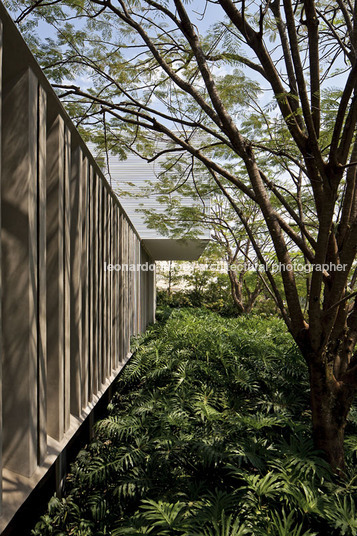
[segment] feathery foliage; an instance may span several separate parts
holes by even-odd
[[[357,426],[352,411],[347,432],[348,469],[346,481],[338,481],[319,452],[315,451],[311,439],[307,366],[280,319],[255,317],[223,318],[207,310],[182,309],[164,313],[165,321],[155,325],[140,339],[133,343],[137,350],[118,380],[116,393],[110,405],[107,417],[96,424],[95,438],[78,456],[67,479],[67,493],[65,499],[51,498],[47,515],[42,516],[33,532],[34,536],[69,534],[77,536],[125,535],[180,536],[274,536],[357,535],[356,506],[357,472],[353,469],[356,453]]]

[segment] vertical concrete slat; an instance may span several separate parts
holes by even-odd
[[[137,306],[138,308],[137,299],[137,273],[136,269],[137,261],[137,242],[138,242],[136,234],[133,231],[133,263],[135,267],[135,271],[133,273],[133,328],[133,335],[135,335],[136,337],[137,331]]]
[[[97,344],[97,368],[98,386],[101,390],[102,382],[101,366],[102,360],[102,317],[101,313],[102,293],[102,239],[103,239],[102,235],[101,220],[102,211],[101,200],[103,183],[100,177],[98,175],[97,200],[97,266],[96,270],[97,274],[97,335],[98,339]]]
[[[117,369],[119,363],[118,358],[119,347],[118,346],[118,302],[119,298],[118,291],[118,282],[119,272],[115,270],[114,274],[113,285],[113,313],[114,317],[113,324],[113,334],[114,338],[113,343],[113,368]],[[115,265],[119,265],[118,250],[118,207],[117,203],[114,203],[114,215],[113,213],[114,221],[113,243],[114,251],[114,261]]]
[[[103,383],[106,379],[107,361],[107,354],[108,350],[107,343],[107,332],[108,328],[107,309],[108,297],[107,293],[108,283],[108,270],[103,273],[103,345],[102,368],[102,373]],[[108,192],[105,187],[103,194],[103,251],[104,261],[107,265],[111,263],[111,261],[108,256],[108,250],[107,246],[108,236]]]
[[[5,467],[28,477],[32,475],[37,465],[38,453],[38,392],[37,388],[38,370],[37,334],[38,328],[38,235],[37,227],[38,207],[37,153],[38,135],[38,82],[31,69],[27,69],[11,86],[3,89],[2,146],[2,182],[1,187],[2,209],[2,219],[1,240],[2,244],[3,326],[2,340],[3,345],[3,462]]]
[[[2,474],[3,463],[2,459],[3,443],[3,416],[2,390],[3,376],[2,372],[3,350],[2,345],[0,345],[0,474]],[[2,259],[1,246],[0,249],[0,337],[2,341],[2,298],[3,294],[2,285],[3,285],[2,278],[2,267],[1,257]],[[2,64],[3,42],[3,26],[0,19],[0,87],[1,95],[3,94],[2,85]],[[2,480],[0,483],[0,516],[2,512]],[[1,154],[2,150],[2,141],[0,136],[0,169],[2,169],[2,158]],[[0,129],[2,129],[2,111],[0,106]],[[0,191],[0,223],[1,221],[1,215],[2,211],[1,206],[1,188]],[[2,176],[0,176],[0,186],[2,180]]]
[[[113,366],[113,307],[112,295],[113,297],[113,282],[114,270],[109,273],[109,287],[108,304],[109,334],[109,344],[108,367],[108,379],[111,375]],[[109,256],[112,263],[115,263],[113,253],[113,199],[111,195],[109,197]]]
[[[144,323],[144,327],[143,329],[145,330],[148,324],[148,290],[149,270],[145,274],[145,285],[143,291],[145,303],[145,310]],[[150,265],[150,260],[147,254],[145,254],[146,262],[147,260],[149,267]]]
[[[46,125],[47,105],[47,98],[45,90],[39,85],[38,102],[38,463],[42,465],[47,453],[47,366],[46,313],[46,141],[47,129]]]
[[[131,331],[133,336],[137,335],[136,334],[136,318],[137,304],[136,300],[137,284],[137,276],[136,278],[137,273],[133,269],[132,274],[132,327]],[[136,234],[132,228],[132,263],[135,267],[136,263],[137,241]]]
[[[127,352],[127,342],[128,320],[128,311],[127,288],[127,273],[124,269],[125,263],[126,265],[128,261],[127,254],[127,220],[123,213],[122,218],[122,249],[121,247],[122,255],[122,319],[122,359],[125,360]]]
[[[136,333],[139,334],[141,330],[140,331],[141,325],[140,326],[141,319],[141,271],[142,267],[141,256],[141,247],[140,240],[141,239],[137,238],[137,263],[138,267],[137,274],[137,306],[136,329]]]
[[[81,398],[82,408],[86,407],[89,401],[89,379],[88,375],[89,357],[89,342],[88,338],[89,316],[89,192],[88,181],[89,169],[88,158],[83,159],[81,180],[82,200],[82,238],[81,273],[82,295],[82,362],[81,366],[82,372],[81,390],[82,394]]]
[[[134,292],[134,303],[133,326],[133,335],[137,336],[137,325],[138,303],[137,297],[138,289],[138,275],[137,266],[139,262],[138,259],[138,239],[135,232],[133,230],[134,240],[134,259],[135,271],[133,272],[134,280],[134,284],[133,288]]]
[[[83,249],[82,242],[82,229],[83,223],[82,218],[83,196],[83,154],[81,148],[77,147],[72,155],[71,189],[70,188],[71,200],[71,221],[70,244],[70,303],[71,307],[70,314],[70,385],[71,389],[70,404],[70,410],[73,415],[78,416],[81,414],[82,406],[82,299],[82,253]]]
[[[114,359],[113,329],[114,308],[113,307],[113,287],[114,283],[115,269],[110,273],[110,277],[109,282],[110,282],[109,291],[109,304],[110,326],[109,338],[110,342],[110,352],[109,371],[109,376],[111,376],[114,367],[113,363]],[[114,205],[113,198],[114,197],[110,196],[110,257],[114,266],[115,266],[114,247],[114,243],[113,239],[114,233],[114,214],[113,216],[114,209]]]
[[[147,302],[146,298],[147,282],[147,275],[148,271],[143,271],[142,274],[143,283],[142,286],[142,292],[141,290],[142,296],[142,331],[144,331],[146,327],[147,321]],[[145,263],[148,262],[148,259],[145,251],[143,249],[143,259]]]
[[[122,255],[122,318],[122,359],[125,360],[126,359],[127,345],[127,325],[128,327],[127,317],[128,313],[127,308],[127,273],[124,269],[124,266],[127,262],[127,221],[125,216],[123,214],[122,219],[122,249],[121,247]]]
[[[99,386],[101,386],[104,382],[102,371],[103,361],[103,272],[104,268],[103,253],[103,194],[104,186],[102,181],[99,181],[98,200],[98,263],[97,267],[98,279],[98,330],[98,372]]]
[[[136,316],[136,332],[137,336],[140,333],[141,329],[141,324],[140,326],[141,318],[141,263],[141,248],[139,239],[137,237],[137,245],[136,249],[137,253],[137,263],[138,269],[136,273],[137,285],[137,294],[136,301],[137,299]]]
[[[63,240],[64,236],[64,157],[65,150],[64,133],[64,123],[61,117],[57,116],[48,129],[47,144],[47,171],[46,175],[47,181],[46,219],[47,233],[47,299],[46,303],[47,309],[47,410],[48,432],[54,439],[60,441],[64,433],[64,372],[65,368],[64,327],[64,248]]]
[[[134,334],[134,319],[135,297],[135,273],[131,269],[129,272],[129,293],[130,315],[130,327],[129,331],[130,337]],[[135,261],[135,236],[130,225],[129,227],[129,266],[133,265]],[[130,340],[129,342],[129,351],[130,349]]]
[[[141,334],[144,330],[145,314],[145,295],[143,291],[145,287],[145,276],[146,272],[143,268],[140,273],[140,302],[141,306],[140,317],[140,332]],[[146,258],[145,253],[141,244],[140,245],[140,250],[141,264],[145,266],[146,260]]]
[[[63,406],[64,414],[64,430],[67,431],[70,427],[71,379],[70,331],[71,333],[70,314],[70,265],[71,261],[70,248],[70,225],[71,211],[70,192],[71,170],[71,134],[69,129],[65,126],[64,143],[65,141],[64,156],[64,210],[63,237],[64,255],[64,279],[63,283],[64,293],[64,318],[63,316],[64,330],[64,402]]]
[[[149,270],[147,271],[145,275],[145,287],[143,293],[144,291],[145,299],[145,319],[144,328],[145,330],[148,324],[148,290],[149,272],[150,274]],[[146,259],[148,263],[149,267],[150,265],[150,259],[148,255],[146,253]]]
[[[131,333],[134,337],[136,334],[136,306],[137,308],[136,300],[137,280],[136,275],[136,271],[131,271],[131,281],[132,303],[132,314],[131,316],[132,320]],[[134,267],[136,264],[136,245],[137,239],[135,233],[131,228],[132,242],[131,240],[132,246],[132,260],[131,262]]]
[[[105,372],[105,376],[107,379],[109,374],[110,360],[110,354],[111,350],[110,345],[110,282],[111,272],[107,270],[106,278],[107,282],[106,293],[107,294],[106,301],[106,335],[106,344],[107,352],[106,350]],[[110,247],[110,202],[111,200],[109,192],[107,194],[107,202],[106,225],[106,249],[108,261],[110,264],[112,263]]]
[[[126,272],[127,276],[127,282],[126,286],[127,292],[127,353],[129,350],[131,333],[131,314],[132,310],[131,291],[132,290],[131,285],[131,273],[129,270]],[[128,267],[130,267],[131,261],[131,250],[132,252],[131,243],[131,229],[129,223],[127,226],[127,259]]]
[[[93,283],[94,261],[94,249],[93,245],[94,235],[94,192],[93,169],[89,164],[89,218],[88,222],[89,228],[88,246],[89,250],[89,315],[88,330],[89,352],[88,368],[89,372],[89,400],[92,400],[94,392],[94,376],[93,369],[95,348],[94,347],[93,319],[94,309],[94,287]]]
[[[117,273],[118,272],[114,271],[112,281],[112,369],[115,370],[116,368],[116,305],[116,287]],[[113,258],[114,266],[118,264],[117,256],[116,239],[117,235],[116,226],[117,228],[116,219],[116,210],[117,208],[115,200],[113,198],[112,207],[112,240]]]
[[[92,178],[93,182],[93,267],[92,273],[93,275],[93,311],[92,315],[93,331],[93,338],[94,350],[92,358],[93,368],[93,389],[94,395],[98,393],[99,386],[98,377],[98,360],[99,356],[98,352],[99,348],[98,331],[98,312],[99,298],[98,275],[98,182],[99,180],[94,169],[93,170]]]
[[[112,272],[108,272],[107,281],[107,292],[108,296],[107,301],[107,360],[106,377],[109,378],[110,374],[111,352],[112,352],[111,345],[110,337],[111,331],[111,318],[110,311],[111,303],[110,296],[111,282]],[[111,264],[112,262],[111,242],[111,230],[110,226],[111,222],[111,197],[108,191],[108,211],[107,218],[108,222],[107,229],[108,229],[107,242],[108,259],[110,259]]]
[[[140,272],[140,307],[139,328],[139,333],[142,333],[143,331],[144,314],[145,308],[143,291],[144,285],[144,277],[145,271],[143,268],[145,264],[146,259],[145,258],[145,253],[142,247],[141,242],[140,244],[140,262],[142,266]]]
[[[124,286],[123,273],[122,266],[124,262],[124,215],[121,209],[120,211],[119,222],[119,263],[121,267],[119,274],[119,353],[120,351],[119,358],[121,364],[124,359],[124,294]]]
[[[131,299],[130,286],[130,272],[128,268],[125,272],[126,284],[126,331],[125,336],[126,334],[126,357],[129,352],[130,348],[131,324],[131,302],[130,297]],[[130,226],[126,220],[127,225],[126,226],[126,261],[129,269],[131,260],[131,253],[130,240],[131,236],[130,230]]]
[[[117,366],[119,366],[121,359],[122,352],[121,351],[121,269],[117,275]],[[117,257],[119,266],[121,266],[121,213],[119,205],[117,208]]]

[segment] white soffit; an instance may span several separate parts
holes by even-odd
[[[143,239],[143,245],[154,261],[177,260],[181,260],[192,261],[196,260],[201,256],[209,241],[209,239],[180,239],[158,238],[153,238],[149,239]]]

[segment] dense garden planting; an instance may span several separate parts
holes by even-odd
[[[350,413],[346,433],[347,472],[344,478],[334,476],[318,451],[312,445],[307,368],[281,319],[256,317],[224,318],[206,310],[184,309],[162,312],[162,321],[152,327],[141,340],[136,341],[136,352],[120,377],[107,417],[96,425],[95,439],[78,456],[67,479],[67,491],[64,499],[52,498],[48,511],[37,524],[34,535],[116,536],[149,534],[155,536],[268,536],[357,535],[357,471],[355,466],[357,447],[357,413],[354,408]]]

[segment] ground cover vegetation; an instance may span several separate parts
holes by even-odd
[[[356,293],[357,213],[357,139],[357,4],[348,0],[252,0],[208,0],[204,2],[172,0],[5,0],[78,126],[90,128],[106,148],[124,155],[126,149],[135,151],[151,163],[166,153],[199,187],[200,194],[216,189],[228,200],[248,237],[259,263],[265,268],[264,278],[283,319],[308,364],[314,441],[316,448],[322,449],[334,470],[344,472],[344,431],[357,389],[357,297]],[[244,208],[247,204],[255,207],[259,223],[268,239],[268,254],[271,248],[282,267],[291,267],[296,255],[314,267],[309,280],[307,309],[298,290],[296,269],[281,271],[282,289],[270,269],[270,256],[266,254],[264,236],[256,234]],[[50,37],[42,39],[35,24],[45,22],[53,28]]]
[[[356,499],[357,475],[355,465],[357,449],[357,412],[354,406],[349,414],[346,431],[346,472],[344,480],[335,475],[321,453],[315,450],[311,437],[311,410],[309,404],[309,382],[307,365],[282,320],[275,317],[264,319],[256,316],[225,318],[204,309],[166,309],[159,312],[160,322],[150,328],[146,334],[135,342],[136,351],[118,380],[116,393],[109,407],[108,416],[96,424],[95,438],[78,456],[67,478],[67,493],[63,499],[52,497],[47,514],[42,517],[33,532],[33,536],[64,535],[88,536],[110,534],[114,536],[148,534],[158,536],[269,536],[357,535]]]

